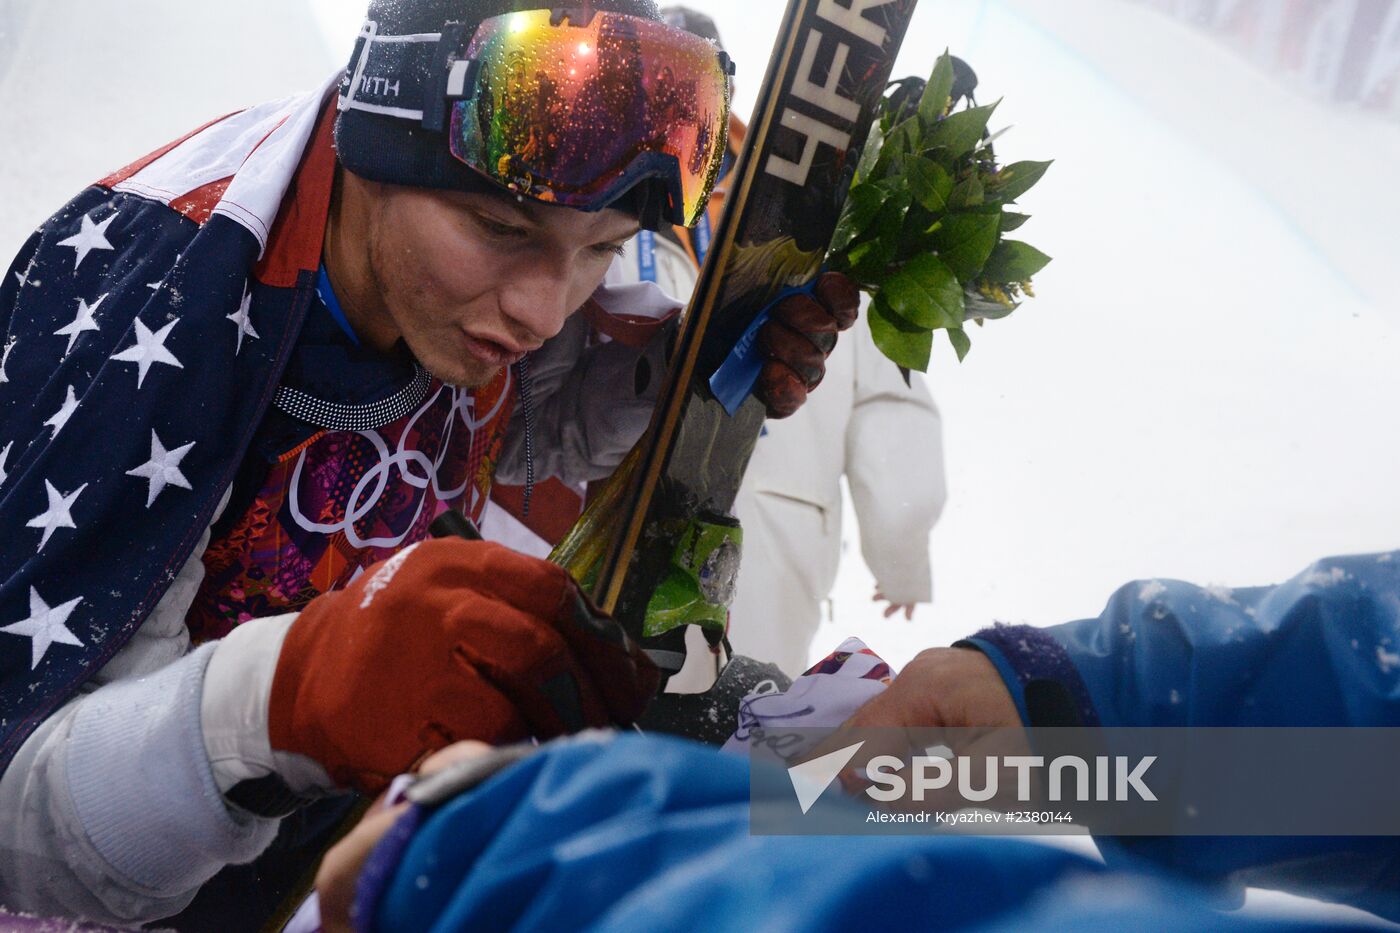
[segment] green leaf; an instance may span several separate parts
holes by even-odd
[[[906,186],[894,180],[887,180],[876,186],[884,200],[881,208],[872,224],[872,228],[880,230],[881,235],[898,235],[901,229],[912,199],[911,193]]]
[[[959,210],[982,205],[985,199],[983,186],[975,176],[968,178],[954,186],[948,197],[948,210]]]
[[[857,184],[867,179],[874,168],[883,148],[885,138],[879,121],[874,121],[857,165],[855,180]]]
[[[926,136],[924,140],[924,148],[947,147],[956,158],[972,151],[980,141],[990,117],[996,108],[998,103],[975,107],[953,113],[936,124]]]
[[[971,348],[971,342],[970,338],[962,328],[954,328],[947,331],[948,337],[954,348],[960,363],[963,360]]]
[[[912,259],[884,283],[879,292],[888,308],[912,325],[926,329],[959,327],[963,319],[963,288],[950,268],[935,255],[923,254]]]
[[[885,356],[900,366],[926,373],[931,352],[933,331],[914,327],[889,310],[881,294],[877,294],[871,304],[867,318],[875,344]]]
[[[1037,183],[1053,162],[1020,161],[1006,166],[998,172],[996,184],[992,192],[1004,202],[1015,201]]]
[[[928,241],[944,262],[962,282],[970,282],[982,271],[997,244],[999,216],[995,214],[975,213],[966,213],[947,216]]]
[[[894,254],[888,238],[876,238],[862,242],[851,248],[847,255],[851,273],[858,282],[867,283],[877,287],[885,278]]]
[[[1030,215],[1009,211],[1002,211],[1000,229],[1002,233],[1010,232],[1018,228],[1030,218]]]
[[[859,279],[878,282],[885,277],[886,269],[896,254],[900,243],[903,224],[911,201],[908,189],[894,189],[887,183],[873,187],[883,196],[883,201],[876,215],[861,235],[857,244],[848,251],[848,258]]]
[[[981,273],[989,280],[1000,283],[1020,282],[1029,279],[1051,261],[1050,257],[1026,243],[1014,240],[1003,240],[993,250]]]
[[[878,214],[886,199],[886,194],[877,185],[857,183],[851,189],[836,228],[830,248],[831,254],[839,254],[846,250],[853,242],[866,232]]]
[[[917,118],[909,118],[897,125],[885,136],[881,152],[871,171],[871,177],[882,180],[899,177],[899,165],[903,158],[918,149],[920,131]]]
[[[927,210],[934,213],[940,213],[947,209],[948,198],[953,189],[953,181],[948,172],[935,162],[927,158],[916,155],[904,159],[903,171],[915,200]]]
[[[931,126],[942,115],[952,90],[954,82],[954,76],[950,53],[946,50],[937,61],[925,88],[918,107],[918,114],[925,126]]]

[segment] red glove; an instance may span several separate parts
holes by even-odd
[[[792,414],[805,402],[808,392],[820,383],[825,373],[825,360],[835,346],[838,332],[848,329],[857,319],[859,294],[853,281],[842,273],[828,272],[819,276],[813,295],[801,294],[793,295],[777,303],[770,313],[770,320],[759,332],[759,346],[768,359],[759,375],[755,394],[766,404],[768,418],[783,418]]]
[[[337,783],[374,794],[432,752],[463,738],[499,744],[535,737],[543,739],[589,727],[627,724],[639,716],[657,689],[660,677],[652,663],[614,620],[593,608],[564,569],[493,543],[450,539],[427,541],[369,569],[349,588],[314,599],[290,628],[280,651],[269,702],[269,735],[273,749],[305,755],[320,763]]]

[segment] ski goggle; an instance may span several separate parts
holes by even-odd
[[[670,222],[691,226],[700,220],[726,153],[731,67],[726,55],[701,37],[651,20],[599,11],[586,20],[577,14],[545,9],[504,14],[483,21],[448,79],[450,152],[460,161],[511,190],[539,200],[587,210],[603,209],[643,180],[658,179],[668,199],[661,212]]]

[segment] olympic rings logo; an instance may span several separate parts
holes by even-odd
[[[317,523],[303,513],[299,500],[302,474],[309,448],[299,454],[290,483],[289,508],[294,521],[303,530],[329,535],[342,532],[350,546],[359,549],[370,547],[396,548],[403,543],[421,515],[427,496],[419,493],[416,510],[403,530],[389,537],[362,538],[355,526],[375,510],[397,474],[403,483],[417,490],[432,490],[437,501],[452,500],[462,495],[471,485],[471,474],[455,488],[443,489],[440,474],[449,452],[454,446],[454,433],[459,423],[466,430],[468,445],[476,431],[493,420],[502,409],[512,388],[513,374],[507,369],[507,379],[493,407],[481,417],[475,415],[475,398],[471,390],[443,385],[425,401],[404,426],[396,450],[391,451],[383,436],[376,430],[352,432],[368,439],[380,458],[360,479],[348,498],[343,519],[333,524]],[[436,458],[431,459],[421,451],[406,446],[418,421],[438,403],[444,393],[449,393],[450,399],[442,440]],[[474,512],[483,493],[473,486],[471,508]]]

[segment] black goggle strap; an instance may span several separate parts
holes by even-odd
[[[471,36],[463,23],[448,23],[442,32],[395,36],[379,35],[377,21],[367,20],[361,27],[351,65],[342,78],[338,106],[340,111],[355,110],[422,122],[424,128],[439,132],[445,129],[451,104],[469,94],[475,79],[476,62],[460,58]],[[735,70],[733,62],[724,51],[716,49],[722,69],[732,77]],[[566,18],[575,23],[568,10],[556,11],[560,22]]]
[[[453,102],[466,96],[474,83],[477,65],[475,61],[459,58],[472,35],[467,33],[465,24],[453,22],[446,25],[434,52],[427,99],[422,120],[423,128],[440,132],[446,129],[450,108]]]
[[[461,57],[474,32],[468,33],[465,23],[449,22],[442,32],[395,36],[379,35],[377,21],[367,20],[361,28],[350,67],[341,81],[338,110],[356,110],[421,122],[424,128],[438,132],[445,131],[451,104],[469,95],[475,79],[476,63]]]

